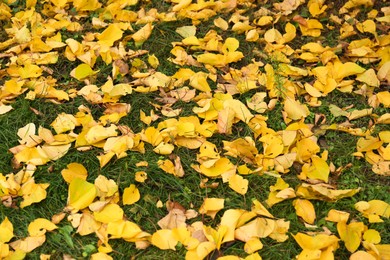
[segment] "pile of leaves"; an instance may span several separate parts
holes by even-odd
[[[375,223],[389,222],[390,210],[388,202],[377,199],[352,202],[349,211],[330,209],[322,222],[317,221],[316,201],[335,203],[363,192],[359,186],[339,187],[338,180],[352,165],[335,165],[322,138],[328,132],[344,133],[356,137],[354,162],[365,161],[370,165],[369,174],[386,183],[390,175],[390,91],[390,37],[389,33],[390,8],[380,1],[364,0],[337,1],[313,0],[256,1],[252,0],[173,0],[167,1],[113,0],[104,1],[92,0],[5,0],[0,5],[0,62],[0,116],[4,121],[19,111],[18,101],[47,102],[58,107],[69,105],[74,112],[50,111],[56,115],[50,122],[28,121],[17,129],[11,146],[0,153],[12,153],[12,173],[0,174],[0,195],[3,209],[12,209],[13,215],[22,214],[26,207],[39,208],[50,190],[58,193],[51,183],[39,182],[39,168],[46,167],[66,188],[63,205],[55,205],[57,212],[49,217],[38,216],[15,235],[10,215],[3,214],[0,226],[0,259],[22,259],[50,240],[50,235],[60,233],[71,246],[75,237],[93,235],[92,249],[84,254],[96,260],[118,258],[114,240],[135,244],[133,255],[155,248],[162,250],[180,250],[187,259],[261,259],[264,240],[272,244],[295,240],[300,249],[297,259],[332,259],[339,251],[346,250],[352,259],[389,259],[390,241],[380,241],[384,231],[373,229]],[[176,199],[148,197],[147,187],[157,175],[167,175],[170,180],[181,179],[187,190],[199,189],[201,205]],[[147,231],[132,213],[138,212],[137,204],[149,198],[154,208],[163,210],[166,215],[161,218],[152,216],[156,229]],[[119,182],[120,176],[108,176],[104,170],[130,157],[152,153],[158,155],[134,162],[125,182]],[[294,209],[301,232],[291,232],[288,216],[280,215],[273,205],[287,201]],[[99,163],[90,169],[80,161],[68,163],[60,169],[51,167],[70,154],[89,157]],[[365,103],[340,107],[326,99],[332,95],[357,96]],[[177,40],[169,42],[168,52],[160,52],[156,32],[164,36],[170,27]],[[253,191],[247,208],[236,208],[229,198],[232,192],[245,202],[249,190]],[[236,243],[241,251],[235,255],[224,251]],[[47,246],[39,258],[49,260],[52,247]],[[29,109],[37,116],[45,117],[41,111],[29,105]],[[190,175],[198,176],[201,182],[193,184]],[[256,192],[266,193],[267,198],[253,197]],[[140,105],[145,96],[151,101]],[[73,257],[62,252],[65,260]],[[333,230],[327,227],[328,222],[335,226]],[[277,117],[277,125],[269,119]],[[250,52],[242,46],[251,46]]]

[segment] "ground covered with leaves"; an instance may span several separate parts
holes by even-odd
[[[0,259],[185,259],[352,259],[390,259],[390,126],[390,34],[390,7],[382,0],[351,0],[347,1],[303,0],[265,1],[245,0],[26,0],[3,0],[0,4]]]

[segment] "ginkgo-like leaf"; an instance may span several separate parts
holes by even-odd
[[[161,229],[163,230],[159,230],[154,233],[151,238],[151,243],[155,246],[163,250],[169,249],[173,250],[177,250],[175,248],[178,242],[173,234],[172,230],[166,229]]]
[[[82,179],[78,178],[74,178],[69,185],[68,201],[68,205],[72,208],[78,210],[83,209],[87,207],[92,203],[95,198],[97,194],[97,191],[94,185]]]
[[[45,235],[46,231],[52,231],[58,228],[55,224],[48,220],[43,218],[38,218],[29,224],[28,229],[29,235],[33,237]]]
[[[297,199],[293,201],[294,208],[295,206],[296,214],[299,216],[306,222],[310,224],[314,224],[315,218],[316,220],[316,215],[314,207],[312,203],[308,200],[301,199]]]
[[[0,227],[0,242],[2,243],[6,243],[10,241],[13,237],[14,236],[13,231],[13,225],[6,216],[5,219],[1,222]]]
[[[130,186],[124,189],[123,198],[122,198],[124,206],[125,205],[130,205],[136,203],[140,198],[140,193],[137,187],[133,184],[130,185]]]

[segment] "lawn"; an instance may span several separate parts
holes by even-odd
[[[250,0],[26,0],[3,0],[0,6],[0,259],[262,259],[390,259],[390,34],[390,8],[385,1],[361,0],[339,1],[309,0],[260,1]]]

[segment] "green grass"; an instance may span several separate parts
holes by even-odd
[[[202,221],[204,225],[216,228],[219,224],[224,211],[228,209],[243,209],[250,212],[254,198],[264,203],[270,191],[269,187],[275,184],[276,178],[263,174],[245,176],[249,182],[248,192],[243,196],[235,192],[219,178],[208,180],[219,184],[218,188],[201,189],[199,185],[204,177],[190,166],[196,163],[196,150],[175,146],[174,154],[180,157],[185,173],[183,179],[163,172],[156,161],[170,157],[154,153],[151,145],[145,144],[146,153],[127,151],[127,156],[121,159],[114,158],[101,169],[97,157],[103,150],[96,147],[82,153],[72,146],[68,153],[60,159],[38,167],[34,175],[36,183],[49,183],[47,198],[41,202],[25,208],[10,208],[0,205],[0,223],[6,216],[13,223],[15,240],[26,237],[28,224],[37,218],[51,219],[53,215],[62,212],[67,204],[68,186],[61,176],[61,172],[69,163],[76,162],[83,164],[89,173],[87,180],[92,183],[100,174],[115,181],[121,195],[126,187],[135,182],[142,196],[136,204],[122,206],[127,219],[136,223],[145,231],[151,234],[160,229],[156,223],[168,213],[165,207],[159,208],[155,205],[159,200],[165,203],[168,199],[179,203],[185,208],[198,210],[205,198],[225,198],[225,208],[217,214],[215,219],[201,215],[186,222]],[[339,189],[362,188],[355,196],[334,202],[313,201],[317,217],[315,231],[321,231],[324,226],[337,235],[336,224],[324,220],[331,208],[351,213],[350,220],[363,221],[367,226],[380,232],[383,244],[390,244],[389,220],[374,224],[370,223],[353,207],[357,201],[378,199],[390,203],[390,177],[375,175],[367,162],[352,155],[356,150],[356,143],[359,138],[346,133],[328,130],[320,135],[321,151],[329,150],[329,160],[338,168],[351,163],[351,167],[347,168],[338,176],[330,175],[330,182]],[[17,130],[30,122],[50,129],[50,125],[59,113],[76,114],[80,105],[90,108],[95,121],[104,113],[104,105],[88,103],[82,96],[60,104],[55,104],[43,98],[27,100],[24,93],[13,101],[13,111],[0,116],[0,172],[4,175],[19,171],[11,166],[13,155],[7,150],[19,144]],[[276,107],[266,112],[268,127],[278,132],[287,128],[282,116],[285,90],[280,81],[282,76],[278,75],[278,62],[272,59],[271,54],[264,52],[265,42],[251,43],[245,41],[245,35],[221,30],[213,25],[213,18],[197,26],[197,37],[203,37],[210,29],[215,29],[223,38],[236,37],[240,42],[239,50],[244,54],[244,58],[230,67],[238,69],[251,63],[253,59],[271,64],[275,68],[277,87],[280,93]],[[27,259],[39,259],[41,254],[50,254],[52,259],[61,259],[65,253],[76,259],[85,259],[98,250],[96,235],[80,236],[66,219],[58,224],[59,229],[48,233],[44,244],[28,254]],[[269,238],[261,239],[264,246],[259,252],[263,259],[291,259],[300,253],[301,249],[291,235],[299,232],[314,231],[305,227],[303,221],[297,216],[290,199],[273,206],[269,211],[276,217],[290,221],[289,239],[281,244]],[[150,38],[139,48],[157,56],[161,65],[155,70],[170,76],[181,67],[168,61],[173,42],[179,42],[183,39],[175,31],[177,27],[193,24],[190,19],[156,23]],[[163,251],[151,246],[144,250],[136,249],[135,244],[119,239],[110,241],[113,251],[110,255],[115,259],[184,259],[186,248],[179,244],[176,251]],[[328,108],[331,103],[341,108],[353,105],[355,109],[369,108],[366,98],[352,93],[342,93],[336,90],[321,99],[322,106],[310,109],[311,113],[304,122],[313,125],[316,112],[326,115],[326,124],[343,123],[347,118],[333,116]],[[120,124],[130,127],[135,134],[140,132],[147,127],[139,118],[141,109],[148,115],[154,104],[161,104],[155,99],[159,97],[159,91],[151,93],[133,93],[123,97],[119,101],[131,104],[131,112],[120,120]],[[70,71],[82,62],[71,62],[61,55],[57,63],[49,66],[53,71],[52,77],[57,79],[57,88],[67,91],[72,88],[79,90],[86,85],[69,76]],[[232,135],[215,134],[207,140],[217,145],[219,152],[223,153],[223,142],[254,135],[251,130],[243,121],[233,125]],[[295,50],[305,43],[320,40],[324,46],[338,46],[338,31],[325,29],[320,38],[297,36],[289,45]],[[243,242],[236,241],[223,244],[219,251],[214,251],[207,257],[211,260],[226,255],[246,256]],[[101,70],[92,84],[101,86],[111,74],[112,65],[107,65],[99,58],[94,68]],[[295,165],[282,177],[293,189],[302,182],[298,179],[299,166]],[[186,103],[179,100],[172,108],[183,108],[181,116],[194,116],[193,108],[198,105],[193,101]],[[157,8],[161,12],[170,10],[169,1],[146,1],[145,9]],[[256,92],[267,90],[262,86],[255,90],[233,96],[243,103]],[[340,240],[340,247],[335,253],[335,259],[348,259],[350,254]],[[81,42],[85,31],[74,33],[62,29],[63,39],[74,38]],[[368,128],[371,118],[366,117],[352,121],[356,127]],[[148,177],[145,183],[136,183],[134,174],[138,171],[147,171]],[[302,5],[294,14],[309,18],[307,7]],[[381,131],[390,130],[389,125],[376,125],[373,132],[375,136]],[[114,80],[115,84],[134,80],[130,74]],[[1,70],[8,67],[9,57],[0,58]],[[373,110],[378,115],[388,113],[388,109],[381,106]],[[309,64],[293,58],[293,65],[304,68]],[[137,12],[144,5],[142,0],[136,5],[127,8]],[[291,78],[293,82],[311,82],[313,78]],[[91,28],[92,17],[85,17],[86,28]],[[168,117],[162,116],[150,125],[156,126]],[[149,167],[136,167],[137,162],[148,161]],[[275,26],[283,32],[286,21],[282,21]],[[6,74],[1,74],[0,86],[10,77]],[[242,14],[253,19],[253,10],[247,10]],[[133,42],[126,43],[126,49],[137,49]],[[242,159],[229,157],[235,164],[243,164]],[[262,143],[256,140],[256,148],[263,153]],[[0,28],[0,40],[9,36]],[[204,68],[189,67],[194,71],[208,71]],[[20,6],[13,6],[13,12],[19,12]],[[227,21],[232,14],[221,14]],[[3,20],[1,24],[7,29],[10,25]],[[352,39],[368,36],[360,33]],[[138,57],[146,63],[147,55]],[[188,55],[196,53],[187,48]],[[217,73],[225,74],[227,67]],[[328,23],[327,16],[320,21]],[[17,197],[16,205],[22,200]],[[98,17],[99,9],[93,15]],[[215,83],[209,82],[215,90]],[[134,25],[137,30],[142,26]],[[343,6],[337,1],[336,6]],[[265,74],[264,68],[259,69]],[[370,10],[363,10],[364,14]]]

